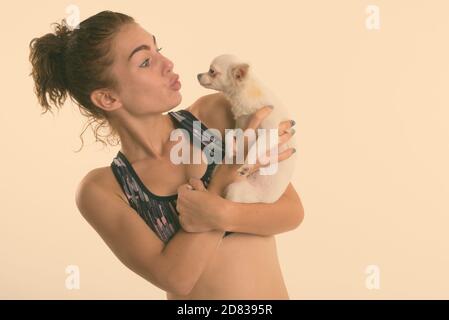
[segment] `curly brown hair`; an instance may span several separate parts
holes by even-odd
[[[123,25],[135,22],[133,18],[125,14],[109,11],[102,11],[84,20],[75,28],[71,28],[64,19],[59,23],[52,23],[56,25],[53,32],[37,38],[32,39],[29,45],[30,49],[29,59],[32,65],[32,71],[30,75],[34,80],[34,91],[40,104],[44,110],[41,115],[49,111],[53,114],[51,104],[57,109],[62,107],[66,100],[67,96],[77,105],[82,115],[88,117],[88,123],[80,135],[82,143],[81,150],[84,144],[82,136],[86,129],[92,124],[96,124],[96,128],[92,127],[96,140],[106,144],[100,137],[106,137],[107,142],[111,145],[115,145],[119,143],[117,132],[109,122],[105,111],[94,104],[89,96],[94,90],[102,88],[117,88],[117,81],[110,73],[108,67],[114,62],[111,54],[112,40]],[[97,131],[103,127],[109,129],[109,134],[101,136]]]

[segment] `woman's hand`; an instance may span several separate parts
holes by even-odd
[[[270,165],[270,162],[263,164],[261,163],[259,158],[256,159],[256,163],[254,165],[250,165],[250,171],[243,176],[239,170],[242,166],[242,163],[238,164],[234,156],[233,162],[229,164],[223,163],[219,164],[214,171],[210,184],[209,190],[212,186],[220,191],[220,195],[229,184],[243,180],[247,177],[258,171],[262,167],[266,167]],[[256,134],[256,140],[257,138],[257,129],[265,118],[269,115],[272,110],[272,108],[265,106],[256,111],[250,118],[244,131],[249,130],[254,130]],[[278,129],[278,151],[280,146],[288,142],[289,140],[295,132],[292,126],[296,123],[292,120],[288,120],[280,122]],[[290,148],[278,153],[277,161],[279,162],[288,159],[296,150],[293,148]],[[244,158],[247,157],[249,143],[248,136],[244,135]],[[266,158],[269,158],[269,152],[267,152]]]
[[[214,230],[223,230],[224,221],[223,220],[228,210],[230,201],[223,198],[213,192],[206,190],[201,179],[191,178],[188,184],[181,185],[178,189],[178,195],[176,208],[179,214],[179,220],[183,229],[188,232],[204,232]]]

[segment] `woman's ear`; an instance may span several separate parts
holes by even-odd
[[[120,108],[122,105],[120,101],[116,95],[110,90],[106,89],[96,89],[91,93],[90,97],[92,102],[98,107],[106,111],[111,111]]]

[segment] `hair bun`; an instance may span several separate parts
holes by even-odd
[[[35,91],[41,105],[47,110],[51,110],[50,101],[61,107],[65,100],[67,92],[67,81],[65,69],[65,53],[68,41],[72,32],[64,18],[60,23],[52,23],[52,25],[56,25],[54,29],[54,33],[49,33],[41,37],[35,38],[30,42],[30,54],[29,58],[32,65],[32,70],[31,74],[35,82]]]
[[[56,25],[54,31],[55,29],[55,35],[59,42],[59,51],[62,55],[63,54],[67,45],[70,36],[72,32],[72,30],[68,24],[67,23],[65,19],[64,19],[59,23],[53,23]]]

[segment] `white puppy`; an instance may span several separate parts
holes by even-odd
[[[248,62],[244,61],[233,55],[226,54],[216,57],[212,62],[208,72],[198,74],[197,79],[202,86],[222,92],[230,102],[236,123],[236,128],[245,128],[251,115],[260,108],[268,105],[273,106],[273,110],[262,122],[259,128],[264,129],[278,129],[279,122],[291,119],[288,115],[287,111],[283,109],[279,101],[256,77]],[[272,203],[279,199],[289,184],[294,170],[296,154],[292,154],[288,159],[275,163],[271,163],[268,168],[261,168],[255,173],[250,175],[244,180],[230,184],[225,192],[225,197],[231,201],[249,203],[259,202]],[[292,136],[286,144],[279,146],[279,152],[295,146],[295,136]],[[243,166],[239,168],[239,173],[246,175],[251,167],[247,157]],[[249,146],[248,156],[253,152],[260,153],[260,149],[256,151],[258,144],[257,142]],[[270,132],[266,130],[266,136],[269,140]],[[262,136],[258,134],[258,140]]]

